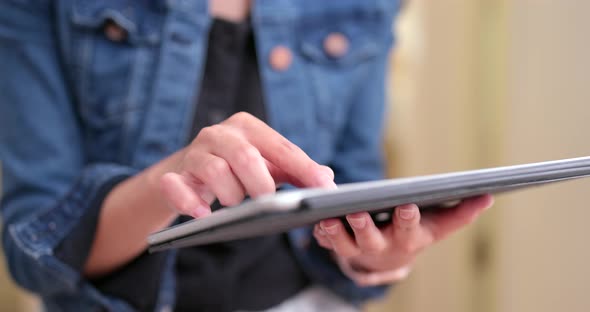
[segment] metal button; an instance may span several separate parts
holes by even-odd
[[[324,40],[323,44],[325,52],[330,56],[334,58],[342,57],[348,52],[349,48],[349,41],[347,37],[341,33],[330,33]]]
[[[114,42],[120,42],[126,39],[127,35],[127,31],[123,28],[110,19],[109,21],[105,22],[104,29],[105,36],[110,40]]]
[[[270,55],[269,60],[271,67],[275,70],[280,71],[284,71],[288,69],[292,63],[293,56],[291,50],[284,46],[277,46],[272,49]]]

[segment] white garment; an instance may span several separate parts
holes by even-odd
[[[264,311],[265,312],[324,312],[328,311],[347,312],[359,312],[360,310],[356,307],[350,304],[328,290],[320,286],[313,286],[305,289],[279,305]]]

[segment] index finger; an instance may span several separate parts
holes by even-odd
[[[249,142],[258,149],[263,157],[271,163],[302,184],[307,187],[334,187],[333,176],[326,167],[322,166],[311,159],[303,150],[266,124],[253,116],[246,113],[239,113],[227,120],[230,124],[241,129]]]

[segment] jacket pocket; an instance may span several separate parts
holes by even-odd
[[[146,91],[145,81],[152,74],[151,69],[152,56],[157,48],[160,40],[161,14],[148,6],[130,1],[105,1],[75,0],[71,12],[71,43],[73,76],[75,80],[73,84],[79,112],[86,126],[96,129],[102,129],[123,123],[127,115],[141,111],[145,104],[138,96]]]
[[[392,22],[393,13],[386,9],[374,6],[367,5],[338,11],[331,11],[301,19],[297,31],[298,50],[305,62],[306,72],[310,84],[315,96],[317,117],[319,127],[329,131],[332,137],[345,125],[350,105],[363,100],[360,95],[367,86],[372,83],[385,83],[371,78],[371,70],[376,66],[370,66],[381,60],[379,57],[387,54],[393,41]]]
[[[391,20],[386,18],[385,14],[379,11],[338,13],[326,13],[323,18],[302,21],[298,32],[299,51],[309,61],[321,66],[329,66],[333,67],[344,66],[354,66],[369,60],[387,49],[392,40],[392,29]],[[338,36],[341,53],[340,55],[331,55],[328,47],[330,44],[329,40]]]

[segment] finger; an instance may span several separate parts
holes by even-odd
[[[332,245],[335,252],[342,257],[346,258],[353,257],[360,254],[360,250],[354,241],[346,231],[342,223],[339,219],[328,219],[326,220],[322,220],[320,223],[321,228],[326,232],[328,239]]]
[[[268,168],[270,174],[275,182],[275,186],[277,187],[282,184],[284,183],[288,183],[293,185],[297,187],[304,187],[304,186],[301,182],[294,178],[289,175],[284,171],[265,159],[265,163],[267,168]]]
[[[393,236],[397,248],[408,254],[412,254],[418,251],[430,243],[432,240],[430,233],[423,230],[420,223],[421,217],[418,207],[414,204],[408,204],[406,205],[398,206],[395,210],[393,221]]]
[[[252,145],[235,131],[227,127],[219,126],[211,126],[203,129],[200,134],[207,142],[211,153],[227,161],[231,169],[244,187],[246,193],[255,198],[265,194],[274,193],[276,189],[275,182],[268,169],[265,160],[256,147]]]
[[[306,185],[300,181],[296,178],[288,174],[283,170],[273,164],[266,159],[266,165],[278,188],[279,184],[287,183],[291,184],[297,187],[302,188]],[[334,173],[330,167],[326,166],[321,166],[322,168],[330,178],[329,178],[332,182],[334,179]],[[334,185],[330,185],[332,186],[327,187],[334,187]]]
[[[439,240],[467,225],[473,222],[482,212],[493,204],[493,197],[488,194],[464,200],[455,207],[446,209],[440,212],[429,214],[425,219],[424,225],[432,234],[435,240]]]
[[[209,204],[199,197],[187,183],[181,175],[174,173],[167,173],[162,176],[160,180],[160,186],[163,194],[167,201],[179,212],[185,214],[198,218],[209,215],[211,212]]]
[[[333,180],[323,167],[314,161],[300,148],[291,142],[260,120],[248,114],[242,113],[234,115],[227,120],[228,124],[242,129],[247,138],[261,153],[263,157],[302,183],[305,187],[334,187]]]
[[[190,155],[191,173],[198,181],[206,185],[215,195],[221,204],[225,206],[231,206],[236,205],[243,201],[245,196],[245,192],[242,185],[232,171],[228,163],[223,159],[214,155],[204,152],[194,153]]]
[[[387,242],[384,236],[374,223],[367,212],[358,213],[349,215],[346,218],[352,229],[355,235],[355,240],[361,251],[370,254],[378,254],[384,251],[387,246]]]
[[[314,227],[314,236],[320,246],[329,250],[330,250],[334,249],[331,243],[327,237],[327,234],[317,223]]]

